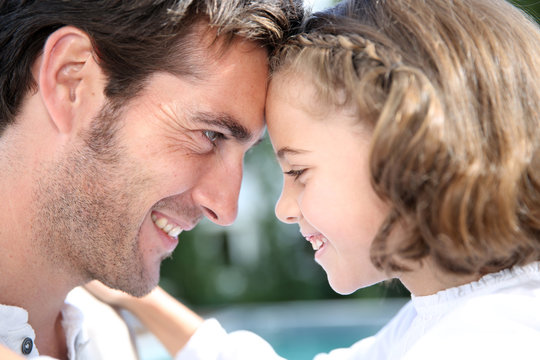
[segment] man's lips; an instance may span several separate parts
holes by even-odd
[[[151,218],[155,225],[171,237],[176,238],[182,231],[187,230],[191,230],[196,224],[196,222],[189,224],[184,223],[182,224],[178,221],[157,211],[152,211]]]

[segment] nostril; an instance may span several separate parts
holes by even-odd
[[[208,208],[204,207],[204,211],[206,214],[206,216],[212,220],[218,220],[218,216],[215,212]]]

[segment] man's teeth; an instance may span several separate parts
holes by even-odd
[[[182,232],[182,228],[173,225],[168,223],[168,221],[166,218],[160,217],[159,218],[154,214],[151,215],[152,220],[156,225],[158,227],[161,229],[170,236],[172,237],[176,237]]]
[[[312,246],[313,250],[317,251],[318,250],[327,242],[327,239],[325,238],[321,238],[323,239],[313,239],[310,241]]]

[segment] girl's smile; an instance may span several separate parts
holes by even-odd
[[[318,99],[309,78],[301,76],[288,77],[278,73],[272,80],[269,89],[266,112],[269,134],[284,175],[282,194],[276,206],[276,216],[285,223],[298,223],[303,235],[315,251],[315,260],[325,269],[330,284],[335,291],[345,294],[386,279],[386,275],[375,268],[370,260],[371,243],[388,212],[388,208],[377,196],[371,186],[368,163],[371,132],[359,122],[358,117],[348,108],[325,110]]]
[[[308,235],[303,235],[306,239],[307,241],[311,243],[313,250],[318,251],[322,249],[327,242],[328,241],[323,235],[319,234],[312,234]]]

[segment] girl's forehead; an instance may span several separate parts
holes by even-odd
[[[281,113],[286,109],[301,112],[313,120],[327,122],[337,118],[349,121],[351,125],[356,125],[360,123],[357,108],[351,104],[343,105],[345,94],[340,95],[342,105],[336,104],[325,98],[318,90],[319,84],[315,81],[313,77],[303,72],[290,72],[288,71],[275,75],[270,82],[267,98],[267,107],[274,107],[272,113]],[[335,92],[345,92],[337,90]]]
[[[311,77],[301,73],[280,72],[271,79],[267,97],[267,104],[278,106],[287,106],[295,108],[304,112],[312,116],[317,117],[326,112],[329,106],[321,101],[315,85]]]
[[[301,73],[288,70],[286,71],[281,71],[274,74],[271,79],[269,89],[273,95],[278,94],[286,94],[287,96],[297,94],[297,89],[303,88],[304,92],[309,92],[313,90],[312,88],[314,87],[312,79],[308,75]]]

